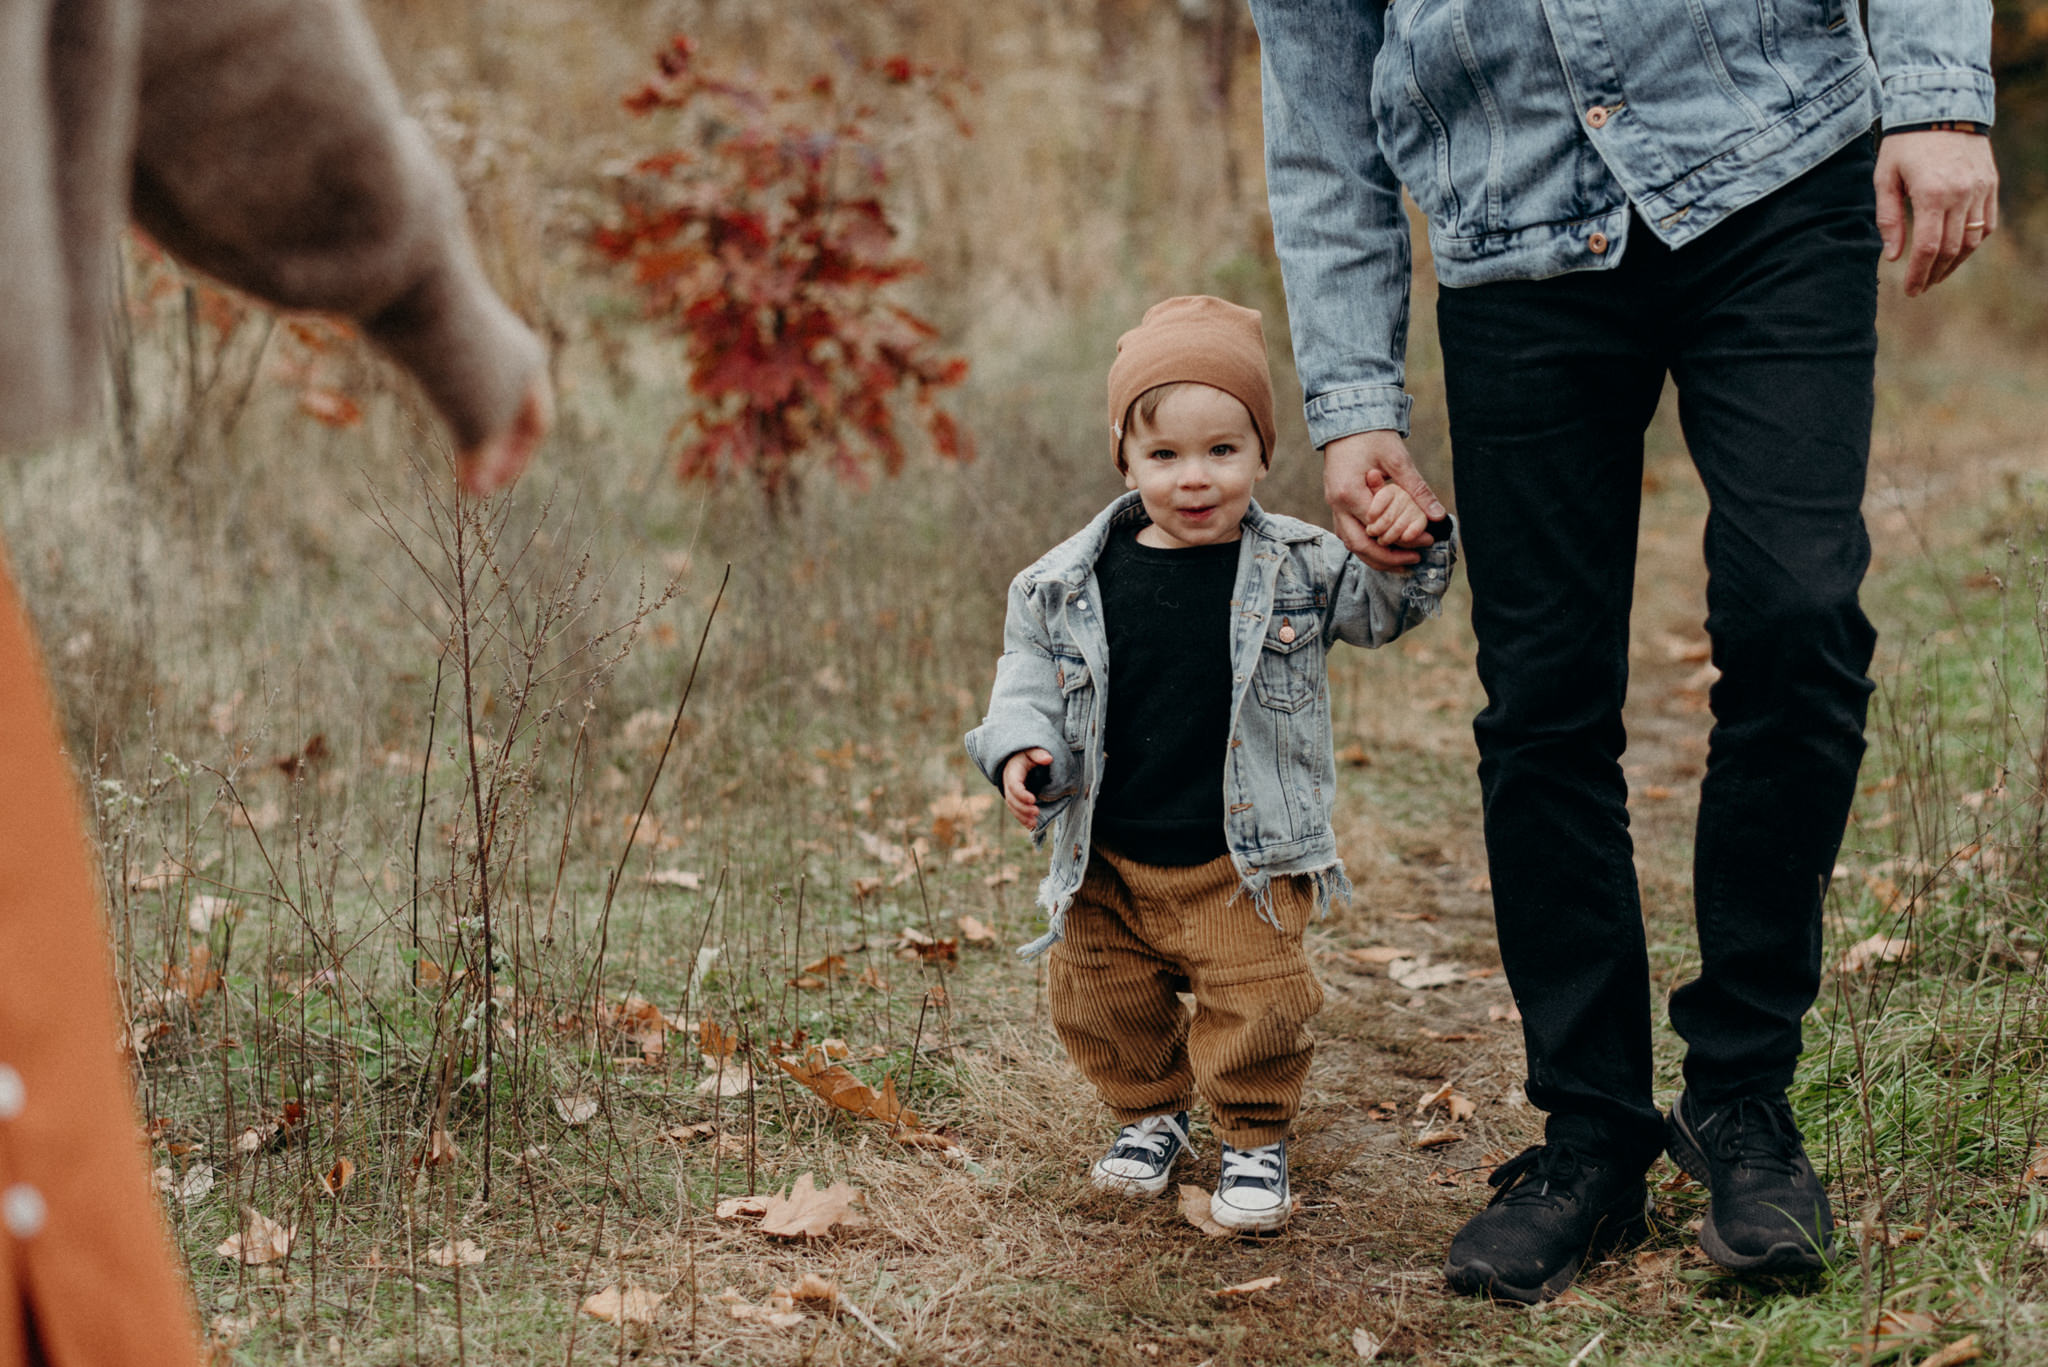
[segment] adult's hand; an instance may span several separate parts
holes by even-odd
[[[1375,569],[1393,570],[1420,562],[1418,550],[1433,544],[1427,533],[1406,548],[1385,546],[1367,534],[1365,525],[1371,496],[1366,474],[1375,469],[1408,493],[1432,521],[1445,517],[1445,510],[1415,466],[1400,434],[1389,429],[1347,435],[1331,442],[1324,449],[1324,492],[1333,514],[1333,528],[1346,547]]]
[[[553,420],[552,389],[545,370],[538,370],[530,382],[511,423],[476,446],[457,454],[457,477],[463,490],[474,495],[488,495],[510,485],[524,470]]]
[[[1932,129],[1888,135],[1881,139],[1875,173],[1877,217],[1887,261],[1897,261],[1906,249],[1908,205],[1911,219],[1911,249],[1905,285],[1907,296],[1917,296],[1949,276],[1998,226],[1998,175],[1988,137],[1976,134]]]

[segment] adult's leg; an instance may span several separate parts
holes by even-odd
[[[1621,768],[1628,634],[1642,474],[1642,438],[1661,392],[1664,364],[1646,340],[1639,267],[1627,259],[1619,269],[1439,291],[1438,305],[1457,498],[1472,592],[1479,675],[1489,700],[1474,725],[1496,920],[1506,974],[1523,1015],[1531,1102],[1550,1113],[1549,1138],[1645,1167],[1661,1144],[1661,1119],[1652,1101],[1648,969]]]
[[[1861,138],[1847,150],[1670,256],[1672,364],[1687,441],[1711,499],[1705,542],[1709,576],[1707,624],[1720,677],[1709,694],[1715,718],[1698,816],[1694,882],[1703,971],[1671,997],[1671,1019],[1688,1044],[1685,1072],[1689,1097],[1709,1106],[1743,1094],[1781,1092],[1789,1085],[1801,1046],[1800,1021],[1819,989],[1822,900],[1846,822],[1861,756],[1874,631],[1857,600],[1870,549],[1861,513],[1872,418],[1878,235],[1875,227],[1869,143]]]

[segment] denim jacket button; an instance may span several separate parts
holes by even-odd
[[[1590,235],[1587,244],[1589,251],[1596,255],[1603,254],[1608,250],[1609,240],[1605,234],[1596,231]]]
[[[1589,126],[1596,129],[1603,128],[1610,118],[1610,111],[1606,106],[1595,105],[1586,112],[1585,119]]]

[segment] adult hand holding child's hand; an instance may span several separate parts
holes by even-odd
[[[1419,527],[1410,535],[1378,538],[1370,528],[1399,501],[1385,491],[1390,489],[1403,496],[1427,522],[1445,517],[1445,509],[1417,470],[1400,435],[1390,429],[1346,435],[1324,447],[1324,492],[1332,510],[1333,528],[1346,547],[1376,570],[1397,570],[1420,562],[1419,550],[1434,543]],[[1396,517],[1388,526],[1406,526],[1406,519]]]
[[[1002,789],[1005,803],[1009,811],[1028,832],[1036,829],[1039,812],[1038,800],[1026,784],[1033,769],[1052,764],[1052,755],[1045,749],[1035,747],[1014,753],[1005,763],[1002,776]]]

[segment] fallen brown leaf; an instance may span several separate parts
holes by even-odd
[[[483,1263],[486,1257],[485,1250],[472,1240],[463,1239],[458,1241],[440,1243],[432,1246],[427,1253],[428,1261],[439,1267],[473,1266]]]
[[[744,1217],[759,1217],[766,1214],[768,1197],[761,1195],[749,1195],[724,1199],[715,1208],[715,1218],[722,1220],[732,1220]]]
[[[352,1160],[345,1157],[340,1159],[325,1173],[320,1176],[320,1183],[324,1191],[330,1196],[339,1196],[351,1181],[356,1170],[356,1166]]]
[[[665,1295],[630,1285],[623,1287],[610,1285],[586,1298],[579,1307],[580,1313],[606,1322],[647,1325],[651,1324],[656,1310],[665,1299]]]
[[[1177,1186],[1179,1210],[1187,1222],[1209,1237],[1225,1237],[1233,1232],[1215,1221],[1212,1214],[1212,1193],[1201,1187],[1183,1182]]]
[[[953,938],[936,939],[913,927],[906,927],[898,940],[897,955],[900,959],[937,963],[956,963],[958,959],[959,941]]]
[[[829,1063],[821,1051],[813,1048],[799,1063],[777,1058],[777,1065],[796,1081],[834,1107],[864,1118],[874,1119],[910,1131],[920,1129],[916,1115],[902,1106],[895,1096],[893,1077],[885,1077],[879,1094],[843,1066]]]
[[[726,1030],[708,1015],[700,1022],[699,1029],[700,1050],[707,1060],[707,1065],[715,1068],[732,1056],[739,1046],[738,1034]]]
[[[1423,959],[1402,958],[1390,962],[1387,967],[1388,977],[1399,985],[1412,991],[1417,991],[1451,986],[1464,981],[1468,975],[1459,965],[1453,963],[1433,964]]]
[[[803,968],[798,977],[790,980],[791,985],[800,989],[813,990],[827,986],[831,981],[846,973],[847,963],[842,955],[830,954]]]
[[[1948,1344],[1929,1356],[1921,1362],[1920,1367],[1957,1367],[1961,1364],[1978,1360],[1984,1355],[1975,1333]]]
[[[1415,1149],[1430,1149],[1444,1146],[1462,1141],[1465,1137],[1461,1132],[1450,1130],[1438,1130],[1421,1135],[1414,1142]]]
[[[1372,966],[1384,966],[1396,961],[1413,957],[1412,951],[1386,946],[1371,946],[1350,949],[1343,952],[1344,958],[1355,963]]]
[[[296,1231],[264,1216],[253,1207],[244,1205],[241,1210],[241,1231],[228,1237],[216,1250],[220,1256],[249,1265],[261,1265],[285,1258],[289,1253]]]
[[[581,1094],[565,1096],[554,1096],[553,1105],[562,1121],[570,1127],[579,1127],[586,1124],[598,1114],[601,1105],[596,1098]]]
[[[668,1033],[682,1028],[680,1024],[667,1017],[658,1006],[636,994],[615,1005],[608,1002],[598,1004],[597,1016],[599,1027],[618,1035],[641,1051],[644,1058],[653,1059],[664,1055]]]
[[[998,936],[990,927],[972,915],[962,915],[956,919],[963,943],[971,945],[984,945],[993,946],[999,943]]]
[[[708,1054],[703,1057],[708,1072],[698,1081],[696,1093],[703,1096],[729,1097],[743,1095],[753,1089],[755,1082],[750,1066],[744,1062],[727,1061],[720,1065]]]
[[[1494,1022],[1518,1022],[1522,1021],[1522,1015],[1517,1006],[1511,1003],[1505,1005],[1496,1003],[1489,1008],[1489,1019]]]
[[[1932,1335],[1939,1330],[1939,1322],[1933,1315],[1918,1311],[1887,1309],[1880,1312],[1871,1328],[1871,1335],[1880,1340],[1891,1338],[1917,1338]]]
[[[1860,972],[1874,963],[1902,963],[1910,959],[1914,952],[1914,946],[1910,940],[1882,935],[1874,935],[1849,947],[1843,954],[1837,966],[1837,972],[1848,974]]]
[[[427,1166],[440,1166],[455,1162],[459,1157],[459,1151],[448,1132],[442,1129],[434,1129],[431,1134],[426,1160]]]
[[[807,1273],[793,1284],[777,1288],[776,1294],[798,1304],[810,1305],[828,1312],[837,1308],[840,1297],[840,1289],[836,1282],[815,1273]]]
[[[820,1191],[809,1172],[797,1177],[787,1197],[768,1196],[760,1227],[763,1232],[780,1238],[822,1238],[836,1227],[855,1228],[865,1224],[866,1218],[855,1210],[861,1199],[861,1193],[843,1183],[835,1182]]]
[[[1278,1275],[1271,1275],[1217,1289],[1215,1294],[1221,1297],[1246,1297],[1282,1284],[1282,1277]]]

